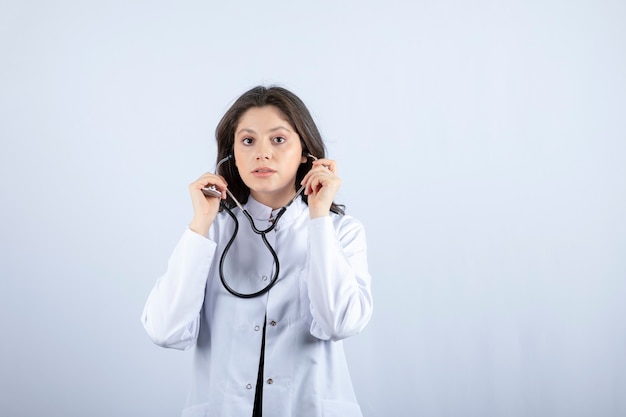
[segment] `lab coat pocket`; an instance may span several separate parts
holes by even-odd
[[[202,403],[185,408],[182,413],[181,417],[209,417],[209,405],[206,403]]]
[[[362,417],[362,413],[358,404],[351,402],[336,400],[322,400],[322,417]]]

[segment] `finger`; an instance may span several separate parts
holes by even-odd
[[[333,174],[329,173],[327,169],[323,169],[323,171],[316,172],[312,174],[308,180],[307,185],[309,192],[317,194],[321,189],[330,185],[335,181],[337,177]]]
[[[336,161],[328,159],[319,159],[315,161],[314,160],[313,165],[314,167],[318,166],[322,166],[326,168],[333,173],[337,174],[337,166]]]
[[[319,168],[316,170],[312,170],[307,173],[301,182],[302,183],[300,184],[305,186],[307,190],[310,190],[312,180],[318,175],[319,175]],[[322,168],[320,169],[322,169],[326,169]]]
[[[317,193],[322,186],[322,184],[318,177],[313,177],[308,183],[306,189],[306,194],[309,195],[313,195]]]
[[[301,186],[307,183],[312,178],[317,175],[317,176],[321,175],[322,176],[336,176],[336,174],[332,172],[327,168],[321,165],[317,165],[319,166],[315,166],[306,174],[301,182]]]
[[[224,179],[220,176],[210,173],[206,173],[200,177],[195,181],[191,185],[191,187],[199,189],[209,186],[214,185],[219,189],[223,189],[227,188],[227,184]]]

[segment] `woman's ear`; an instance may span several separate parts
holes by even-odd
[[[301,164],[303,164],[307,162],[308,160],[308,158],[304,153],[301,158]]]

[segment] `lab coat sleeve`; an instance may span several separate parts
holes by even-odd
[[[313,318],[310,331],[313,336],[325,340],[339,340],[359,333],[367,324],[372,314],[373,304],[371,292],[371,277],[368,270],[366,241],[364,227],[355,219],[346,217],[335,224],[330,216],[311,220],[309,227],[309,246],[306,272],[305,276],[309,297],[311,314]]]
[[[145,305],[141,318],[144,327],[151,339],[159,346],[184,350],[192,346],[198,337],[200,312],[204,301],[206,282],[216,246],[215,242],[192,231],[187,229],[179,241],[170,257],[166,273],[160,277],[151,292]]]

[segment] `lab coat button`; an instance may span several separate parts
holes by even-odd
[[[262,275],[262,280],[265,281],[269,280],[268,279],[268,277],[264,275],[263,277]]]
[[[251,384],[247,384],[246,387],[248,389],[252,389],[252,385]]]
[[[267,384],[271,384],[269,385],[273,384],[273,378],[272,380],[271,378],[267,380]]]
[[[258,325],[254,327],[255,332],[256,331],[259,331],[260,329],[260,325],[259,327]]]
[[[273,320],[270,322],[271,327],[272,326],[276,326],[277,324],[277,322]]]

